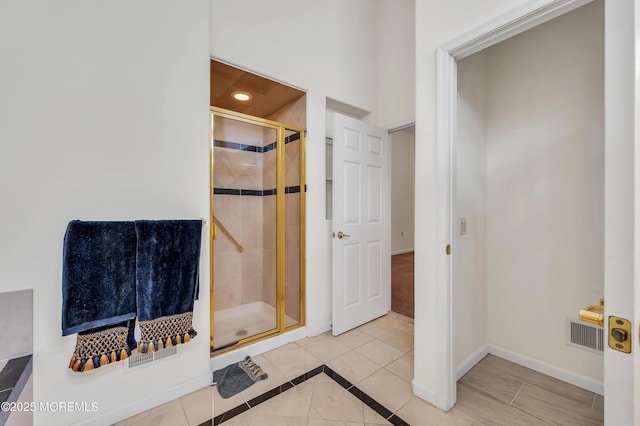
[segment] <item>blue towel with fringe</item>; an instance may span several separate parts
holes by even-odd
[[[141,335],[138,344],[138,352],[146,353],[187,342],[197,334],[192,326],[192,319],[194,302],[198,295],[199,285],[199,266],[202,226],[202,220],[142,220],[134,222],[137,241],[136,254],[136,290],[137,312]]]
[[[68,224],[64,239],[63,256],[62,299],[62,336],[78,333],[76,346],[69,367],[76,371],[84,371],[127,358],[131,350],[135,348],[134,328],[136,313],[135,290],[135,262],[136,238],[134,222],[106,222],[73,220]]]

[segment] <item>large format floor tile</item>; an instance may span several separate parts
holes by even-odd
[[[382,341],[376,339],[355,349],[356,352],[371,360],[380,366],[383,367],[400,358],[406,353],[389,345]]]
[[[529,426],[554,424],[571,425],[603,425],[603,397],[491,355],[484,358],[459,381],[457,404],[449,413],[443,412],[413,395],[412,388],[414,356],[413,349],[414,336],[412,320],[394,313],[389,314],[339,336],[333,336],[328,332],[292,343],[252,358],[270,376],[229,399],[221,398],[215,387],[208,387],[123,421],[117,425],[155,426],[159,425],[198,426],[214,417],[240,406],[239,414],[231,418],[225,417],[224,426],[288,425],[325,426],[357,426],[397,424],[459,426],[518,425]],[[315,372],[301,380],[299,376],[311,371]],[[256,404],[256,397],[263,402]]]
[[[380,366],[362,355],[354,351],[345,354],[336,359],[335,359],[326,364],[339,374],[351,382],[357,384],[380,369]]]
[[[190,426],[180,400],[174,400],[150,410],[144,412],[118,423],[117,426],[137,426],[141,425],[174,426]]]
[[[393,412],[396,412],[413,398],[413,392],[409,383],[385,369],[381,369],[361,382],[358,387],[371,397]]]

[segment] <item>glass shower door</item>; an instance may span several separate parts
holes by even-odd
[[[223,116],[215,116],[213,124],[213,195],[212,208],[217,234],[214,244],[213,266],[215,270],[213,285],[213,349],[218,350],[248,339],[278,332],[276,217],[277,127],[245,121]]]
[[[291,327],[303,322],[304,310],[302,301],[304,297],[302,284],[304,275],[304,251],[302,230],[304,229],[304,213],[303,209],[305,192],[304,183],[304,170],[302,166],[302,155],[304,151],[303,136],[299,130],[284,129],[284,181],[285,193],[284,197],[285,211],[284,223],[285,231],[284,276],[285,316],[284,321],[285,327]]]

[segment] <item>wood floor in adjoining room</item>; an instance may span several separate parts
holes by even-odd
[[[391,309],[392,311],[410,318],[414,318],[414,252],[410,252],[391,256],[391,268],[392,272],[391,283]]]
[[[455,409],[468,415],[484,425],[530,426],[535,425],[573,425],[580,426],[604,424],[604,401],[603,397],[578,387],[492,355],[488,355],[459,380],[457,390],[457,401]]]

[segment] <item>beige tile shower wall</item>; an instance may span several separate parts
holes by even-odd
[[[243,294],[242,303],[245,304],[260,301],[262,300],[263,274],[263,234],[262,230],[263,226],[263,197],[259,196],[240,196],[243,207],[241,218],[242,222],[242,237],[245,250],[242,254],[242,268],[243,272],[242,283]]]
[[[243,195],[214,195],[214,214],[244,249],[241,254],[226,234],[219,230],[217,239],[214,244],[214,310],[225,309],[262,300],[263,232],[262,197]],[[214,147],[214,188],[262,190],[262,167],[263,161],[261,153],[218,147]],[[263,140],[270,135],[261,127],[216,117],[214,123],[215,139],[229,142],[263,147]],[[270,130],[274,138],[276,131]]]
[[[306,128],[306,96],[302,97],[289,103],[268,117],[271,120],[282,123],[286,125],[302,128]]]
[[[298,321],[300,318],[300,224],[299,220],[300,212],[300,193],[291,193],[285,195],[285,307],[286,315]]]
[[[214,125],[215,139],[220,140],[256,146],[263,146],[263,141],[265,138],[264,129],[262,126],[241,122],[215,116],[214,119]],[[272,133],[274,141],[275,139],[275,130],[271,129],[267,129]]]
[[[299,164],[300,158],[299,154],[300,148],[300,141],[298,140],[293,142],[292,142],[285,145],[285,186],[295,186],[299,185],[300,181],[300,171]]]
[[[272,189],[276,188],[276,175],[277,171],[276,164],[277,160],[276,155],[276,151],[275,149],[262,154],[262,180],[264,189]]]
[[[290,193],[285,195],[285,309],[288,316],[298,321],[300,318],[300,219],[300,193]],[[298,140],[285,145],[285,187],[300,186],[300,141]]]
[[[219,188],[249,189],[256,190],[262,189],[262,173],[261,154],[259,153],[234,149],[214,147],[214,187]]]
[[[277,297],[276,291],[277,283],[277,275],[276,265],[277,259],[276,236],[277,215],[276,210],[276,195],[268,195],[263,197],[262,196],[263,208],[263,284],[262,292],[263,301],[271,306],[276,307]],[[277,185],[276,179],[277,171],[276,164],[277,156],[277,152],[275,149],[262,154],[262,160],[263,164],[262,171],[263,185],[265,190],[271,189],[275,189]]]
[[[240,285],[242,281],[242,254],[238,252],[229,238],[219,228],[214,245],[214,311],[235,307],[242,303],[242,289]],[[242,211],[242,204],[239,196],[227,195],[214,195],[214,213],[222,225],[242,244],[241,234],[242,224],[239,218]]]
[[[262,301],[276,308],[277,295],[276,297],[276,272],[276,261],[277,257],[276,246],[276,195],[272,195],[262,197],[263,207],[263,261],[262,278],[263,282],[262,291]],[[264,155],[273,154],[275,158],[275,150]]]
[[[214,206],[216,217],[227,228],[231,234],[242,246],[244,250],[240,253],[228,237],[219,228],[214,247],[214,310],[225,309],[262,300],[263,252],[262,213],[262,197],[256,196],[216,195],[214,199]]]

